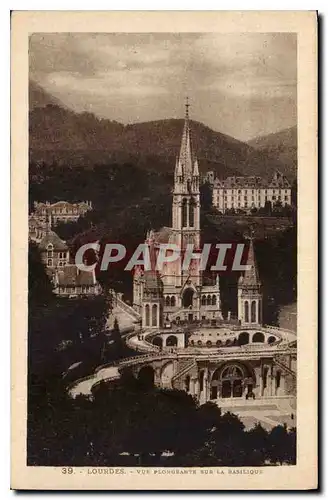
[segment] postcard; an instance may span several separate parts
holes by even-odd
[[[21,490],[312,490],[317,488],[317,13],[309,11],[177,12],[99,12],[17,12],[12,13],[12,207],[12,489]]]

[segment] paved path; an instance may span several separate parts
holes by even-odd
[[[114,380],[119,378],[120,376],[117,366],[110,366],[108,367],[101,368],[97,371],[90,378],[90,376],[77,382],[77,384],[72,387],[69,391],[70,395],[74,398],[80,395],[89,396],[92,394],[91,390],[94,384],[103,380]]]
[[[114,307],[108,318],[107,323],[107,328],[111,330],[114,326],[115,318],[117,319],[119,326],[120,330],[132,327],[136,326],[135,325],[135,324],[130,315],[129,315],[119,307]]]

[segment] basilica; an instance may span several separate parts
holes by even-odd
[[[75,382],[68,388],[72,398],[82,394],[92,397],[97,387],[105,381],[110,384],[121,377],[125,370],[130,370],[140,381],[145,379],[159,388],[184,390],[202,404],[208,401],[217,402],[224,411],[232,411],[242,417],[245,425],[250,426],[259,421],[270,428],[280,422],[295,426],[297,349],[296,333],[276,326],[264,325],[262,313],[263,304],[262,289],[252,237],[249,243],[245,271],[240,275],[236,289],[238,309],[236,318],[223,317],[221,310],[220,287],[219,276],[215,276],[211,284],[204,283],[199,259],[195,259],[186,271],[179,259],[166,262],[160,271],[155,264],[162,244],[177,246],[183,250],[192,243],[195,252],[200,251],[200,199],[198,163],[191,146],[189,117],[187,104],[181,144],[175,167],[172,210],[172,227],[164,227],[159,232],[149,231],[146,238],[151,264],[148,268],[136,267],[133,280],[133,307],[124,302],[121,294],[115,294],[112,316],[129,318],[130,326],[125,329],[125,344],[138,355],[100,366],[89,376]]]
[[[200,259],[192,260],[187,270],[183,269],[182,258],[171,262],[166,262],[160,272],[155,270],[155,265],[145,272],[140,266],[135,269],[133,285],[133,305],[136,311],[141,315],[143,327],[155,329],[169,324],[173,321],[212,321],[223,320],[221,309],[219,274],[211,284],[203,284],[203,274],[200,268]],[[189,117],[189,104],[187,102],[185,119],[180,151],[175,164],[172,212],[172,227],[163,227],[159,232],[149,231],[145,242],[150,249],[150,254],[155,261],[161,244],[176,246],[183,252],[188,245],[193,245],[195,252],[200,251],[200,178],[197,158],[193,152],[191,143]],[[252,239],[251,239],[248,253],[247,272],[240,278],[238,286],[238,319],[241,324],[261,324],[262,318],[262,307],[261,286],[257,269]]]
[[[201,272],[199,259],[191,262],[188,270],[183,270],[182,259],[172,262],[165,263],[160,273],[154,270],[144,271],[140,268],[135,269],[133,287],[133,305],[142,318],[142,325],[146,328],[152,327],[157,328],[173,320],[186,321],[212,319],[222,319],[220,293],[219,275],[211,285],[204,285]],[[183,252],[191,243],[196,251],[200,249],[200,178],[197,158],[192,151],[189,118],[189,106],[187,102],[185,119],[180,150],[175,166],[172,211],[172,227],[163,227],[159,232],[151,231],[147,234],[146,243],[150,249],[150,253],[154,255],[158,252],[160,245],[175,245]]]

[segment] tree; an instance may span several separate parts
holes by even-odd
[[[258,466],[263,465],[265,461],[268,457],[269,440],[268,439],[268,432],[258,423],[251,429],[247,433],[246,437],[247,457],[248,465],[253,466]]]

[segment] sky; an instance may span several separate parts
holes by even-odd
[[[112,33],[38,33],[31,35],[29,48],[30,78],[70,108],[78,112],[89,111],[100,117],[118,121],[124,124],[169,118],[183,118],[185,96],[189,97],[191,119],[201,122],[213,129],[244,141],[294,126],[297,122],[296,106],[297,102],[297,36],[292,33],[148,33],[141,34]]]

